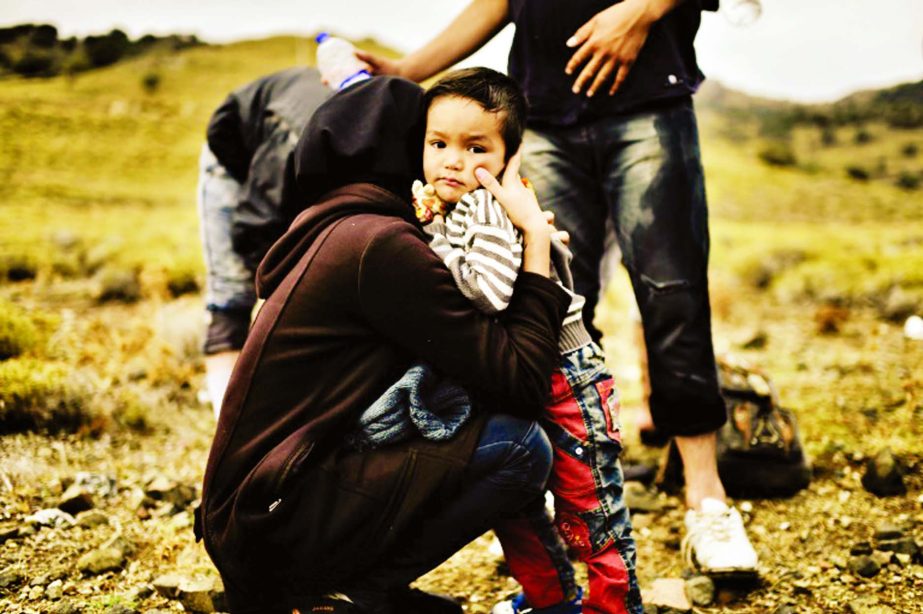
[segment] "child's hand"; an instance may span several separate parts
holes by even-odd
[[[525,235],[537,233],[550,233],[551,227],[546,220],[546,216],[540,208],[533,190],[524,185],[519,175],[521,156],[521,149],[509,161],[500,182],[482,167],[475,170],[475,175],[478,180],[497,200],[504,208],[512,223]]]

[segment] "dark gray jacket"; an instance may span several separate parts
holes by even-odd
[[[262,77],[233,91],[212,115],[207,130],[207,144],[218,160],[242,186],[241,197],[232,217],[232,242],[235,250],[242,256],[249,267],[254,270],[270,245],[283,234],[297,212],[284,208],[283,203],[291,203],[294,177],[291,155],[298,138],[314,112],[329,95],[329,90],[322,85],[318,70],[299,66]]]

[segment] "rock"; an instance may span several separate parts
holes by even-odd
[[[866,541],[856,542],[850,549],[850,554],[854,556],[871,555],[873,551],[873,549],[870,543]]]
[[[142,291],[137,271],[132,269],[122,269],[112,266],[107,266],[100,270],[95,276],[98,287],[96,298],[99,303],[114,301],[132,303],[140,300]]]
[[[139,614],[139,611],[136,609],[127,605],[120,603],[111,605],[104,610],[104,614]]]
[[[660,614],[659,608],[655,605],[644,603],[643,606],[643,614]]]
[[[153,587],[149,585],[143,585],[136,588],[131,592],[130,597],[132,601],[142,601],[148,598],[153,595],[155,591]]]
[[[865,555],[860,555],[852,558],[849,563],[849,568],[852,573],[859,576],[867,578],[875,576],[880,570],[880,566],[871,556]]]
[[[193,486],[177,483],[170,480],[163,476],[158,476],[148,484],[145,490],[145,495],[150,499],[154,501],[171,503],[177,513],[187,508],[196,500],[196,491]]]
[[[795,609],[790,606],[784,605],[780,605],[774,610],[773,610],[772,614],[797,614]]]
[[[78,472],[74,477],[73,485],[88,491],[99,497],[108,497],[115,493],[115,488],[116,482],[114,478],[101,474],[86,472]]]
[[[25,518],[26,523],[36,526],[50,527],[54,528],[69,527],[74,525],[76,521],[72,515],[64,511],[57,508],[50,508],[41,510]]]
[[[888,293],[884,301],[880,306],[879,310],[882,317],[892,322],[899,323],[911,316],[916,312],[918,307],[916,298],[911,294],[905,291],[900,286],[894,285]]]
[[[880,497],[906,494],[906,488],[903,481],[903,470],[899,461],[889,449],[884,449],[873,458],[868,461],[866,471],[861,480],[864,488],[868,491]]]
[[[0,572],[0,589],[10,589],[14,588],[23,582],[24,576],[20,570],[13,568],[7,568]]]
[[[176,574],[165,574],[155,579],[152,584],[156,592],[161,596],[167,599],[176,599],[178,595],[179,586],[184,580],[183,576]]]
[[[76,519],[77,526],[88,529],[102,525],[109,524],[110,520],[106,514],[97,510],[89,510],[77,514]]]
[[[205,579],[207,580],[185,580],[181,582],[178,588],[178,598],[186,611],[201,613],[206,613],[215,612],[215,608],[211,597],[211,593],[214,587],[214,581]]]
[[[632,514],[637,513],[650,513],[660,511],[662,504],[658,499],[656,493],[650,490],[638,482],[626,482],[624,490],[626,505]]]
[[[907,567],[911,563],[912,559],[911,555],[900,553],[894,553],[894,557],[893,560],[901,567]]]
[[[904,537],[904,538],[889,540],[881,540],[878,544],[878,549],[884,551],[904,554],[912,556],[916,555],[918,551],[918,547],[915,541],[909,537]]]
[[[135,544],[130,539],[119,533],[115,535],[102,545],[100,549],[111,549],[119,551],[123,556],[127,557],[131,555],[135,552]]]
[[[29,600],[36,601],[40,599],[44,596],[45,591],[43,586],[32,586],[29,591]]]
[[[20,537],[19,532],[19,527],[14,524],[8,524],[0,526],[0,545],[1,545],[8,540],[15,539]]]
[[[710,606],[714,602],[715,590],[714,582],[708,576],[697,576],[689,579],[685,583],[685,593],[690,602],[695,606],[706,607]]]
[[[57,506],[60,509],[72,515],[92,509],[96,506],[92,492],[74,483],[62,494],[61,499]]]
[[[865,595],[850,601],[847,605],[847,612],[854,614],[893,614],[894,610],[888,606],[881,604],[879,597],[872,595]]]
[[[888,540],[897,539],[903,537],[903,530],[898,526],[889,521],[885,521],[877,527],[874,534],[874,538],[877,540]]]
[[[644,592],[643,601],[658,608],[658,613],[661,614],[672,609],[681,612],[687,612],[691,611],[691,605],[685,593],[685,583],[682,579],[676,578],[662,578],[654,580],[649,590]]]
[[[890,553],[881,551],[882,550],[877,550],[872,553],[871,557],[880,567],[884,567],[890,563],[892,556]]]
[[[125,560],[125,556],[121,550],[117,548],[100,548],[84,555],[79,559],[77,564],[79,571],[86,575],[96,575],[108,571],[115,571],[119,570],[123,567]]]
[[[59,579],[55,580],[48,585],[45,590],[45,594],[48,599],[54,601],[60,600],[63,596],[63,582]]]
[[[58,604],[50,610],[50,614],[83,614],[83,607],[74,602],[66,601]]]

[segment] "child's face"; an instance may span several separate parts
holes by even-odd
[[[486,112],[476,101],[454,96],[445,96],[434,99],[428,111],[423,157],[423,165],[426,182],[433,185],[439,197],[447,203],[457,203],[461,196],[481,186],[473,174],[476,168],[481,167],[497,177],[505,167],[505,147],[501,131],[500,119],[497,114]]]

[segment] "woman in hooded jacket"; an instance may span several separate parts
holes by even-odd
[[[462,612],[459,607],[406,587],[490,527],[501,514],[512,513],[542,492],[552,462],[549,442],[535,421],[545,404],[551,372],[557,360],[558,333],[571,298],[548,277],[551,230],[530,191],[521,186],[516,156],[500,180],[486,183],[526,238],[524,256],[512,303],[500,319],[483,315],[462,295],[445,265],[431,249],[411,206],[411,181],[421,176],[424,123],[423,91],[416,84],[394,77],[377,77],[341,91],[317,110],[296,148],[294,169],[300,200],[287,205],[302,212],[263,260],[257,272],[257,294],[265,299],[232,375],[208,461],[196,529],[221,574],[231,612]],[[356,451],[343,443],[361,414],[417,360],[465,386],[479,412],[447,442],[417,437],[376,450]]]

